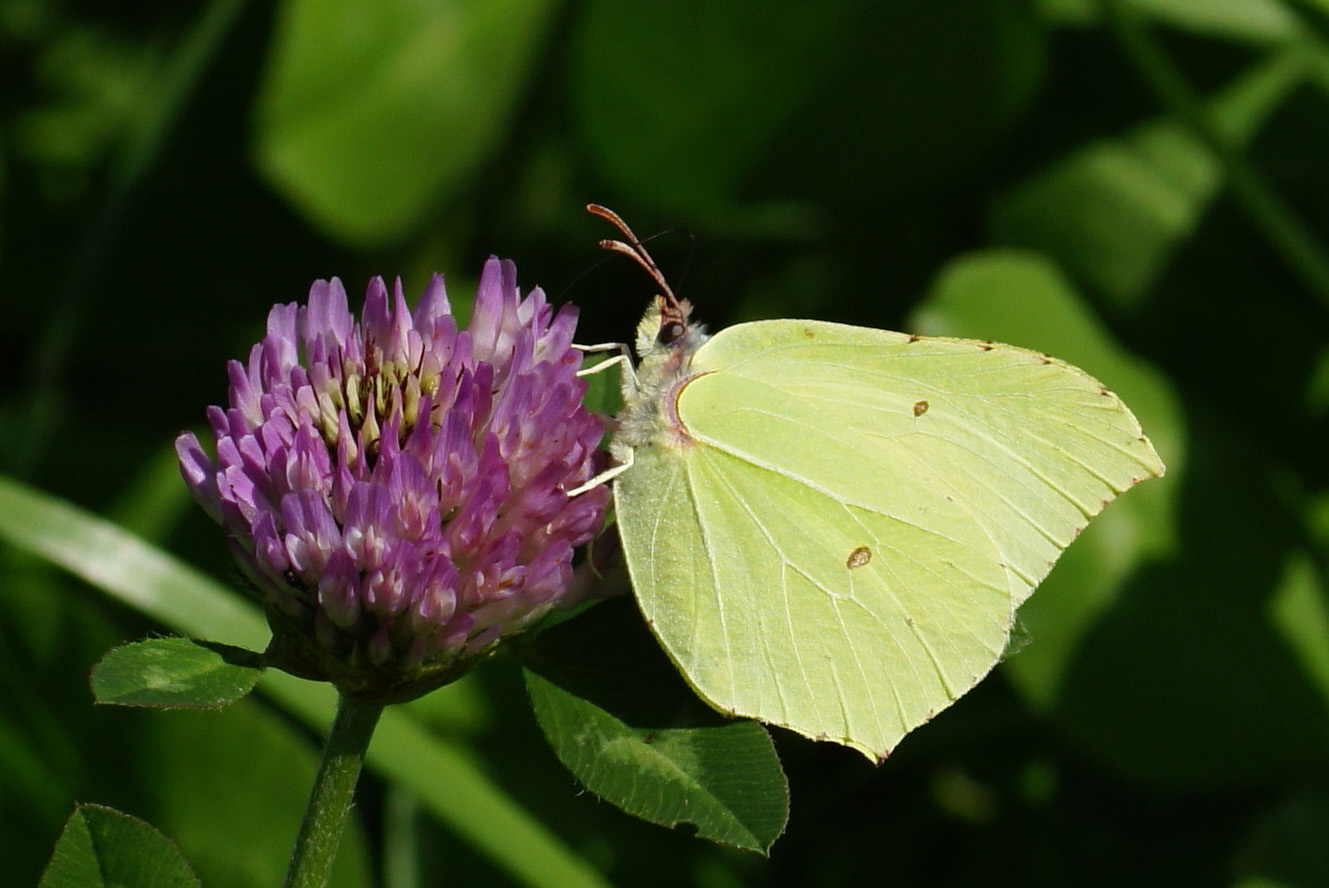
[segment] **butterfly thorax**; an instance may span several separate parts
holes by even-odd
[[[691,446],[692,441],[678,417],[676,406],[678,394],[694,374],[691,366],[693,355],[709,337],[702,326],[689,322],[690,306],[684,299],[673,304],[658,296],[648,309],[637,329],[636,351],[639,360],[634,373],[623,373],[622,383],[624,407],[617,418],[617,429],[610,445],[616,461],[622,462],[630,450],[647,445],[656,445],[677,448]]]

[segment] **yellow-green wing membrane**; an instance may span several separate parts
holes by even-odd
[[[635,448],[633,466],[615,481],[619,529],[639,602],[658,638],[700,695],[719,708],[884,757],[906,734],[973,686],[1000,658],[1017,608],[1080,529],[1118,493],[1164,469],[1129,410],[1101,384],[1074,367],[1035,352],[977,341],[921,337],[819,322],[785,320],[744,324],[721,331],[696,351],[676,403],[685,443],[645,442]]]

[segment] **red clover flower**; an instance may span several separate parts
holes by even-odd
[[[601,469],[601,420],[584,407],[579,354],[572,346],[577,311],[569,305],[555,313],[539,287],[521,298],[514,263],[491,258],[484,268],[469,328],[460,331],[437,275],[411,313],[398,280],[391,296],[381,278],[370,282],[360,323],[350,312],[339,280],[315,282],[306,306],[274,305],[263,337],[245,364],[229,362],[229,406],[208,408],[217,459],[208,456],[192,432],[176,441],[183,476],[193,495],[225,530],[237,561],[261,597],[275,635],[270,657],[295,674],[332,681],[349,694],[388,701],[408,699],[455,678],[504,637],[524,630],[560,601],[571,581],[573,550],[600,531],[609,494],[604,486],[567,496]]]

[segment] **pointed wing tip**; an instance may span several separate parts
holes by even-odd
[[[1144,466],[1144,473],[1140,474],[1132,479],[1132,485],[1147,481],[1153,478],[1161,478],[1165,476],[1167,470],[1166,466],[1154,452],[1152,461]]]
[[[884,744],[879,748],[872,742],[860,741],[848,736],[834,736],[824,732],[810,733],[788,725],[781,725],[808,738],[818,742],[827,742],[846,747],[862,754],[875,766],[879,766],[887,760],[902,737],[896,738],[894,742]],[[882,743],[882,738],[877,738],[875,743]]]
[[[859,752],[865,756],[874,766],[879,767],[885,763],[893,752],[894,746],[887,747],[879,750],[859,743],[855,743],[847,739],[840,742],[844,745]]]

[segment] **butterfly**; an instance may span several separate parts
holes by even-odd
[[[1164,473],[1164,466],[1130,410],[1097,380],[1075,367],[1039,352],[985,341],[923,336],[810,320],[768,320],[737,324],[711,336],[697,323],[628,226],[612,211],[592,204],[587,210],[613,223],[627,240],[604,240],[600,246],[634,257],[660,288],[637,328],[635,367],[621,354],[623,403],[610,443],[616,521],[636,600],[655,637],[697,693],[716,709],[850,746],[881,761],[903,737],[971,689],[1003,657],[1017,610],[1088,521],[1133,484]]]

